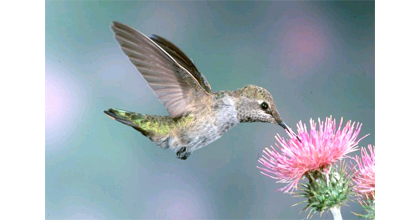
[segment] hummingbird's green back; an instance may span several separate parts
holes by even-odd
[[[165,116],[149,115],[132,112],[116,109],[110,109],[104,112],[114,119],[122,123],[132,127],[140,132],[154,141],[158,139],[162,139],[168,136],[170,132],[183,127],[187,126],[192,121],[192,117],[185,117],[174,119],[169,116]]]

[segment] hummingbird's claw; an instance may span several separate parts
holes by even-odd
[[[182,147],[177,151],[176,155],[177,153],[177,158],[182,160],[186,160],[191,153],[189,151],[188,153],[186,147]]]

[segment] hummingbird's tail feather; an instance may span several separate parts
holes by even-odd
[[[132,126],[134,125],[131,121],[129,116],[126,113],[126,111],[119,110],[110,108],[110,109],[104,111],[104,113],[105,113],[113,119],[118,121],[122,123],[127,125]]]
[[[141,119],[145,117],[143,114],[125,111],[123,110],[110,108],[110,109],[104,111],[104,113],[111,117],[113,119],[124,124],[132,127],[142,133],[144,135],[149,137],[150,133],[140,127],[140,123],[137,122],[141,121]]]
[[[111,117],[111,118],[124,124],[132,127],[136,130],[140,132],[161,147],[168,148],[167,141],[166,141],[169,136],[170,132],[175,128],[180,125],[184,125],[186,119],[176,121],[169,116],[161,116],[149,115],[132,112],[122,110],[118,109],[111,108],[103,112]]]

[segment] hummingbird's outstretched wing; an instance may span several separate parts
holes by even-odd
[[[158,97],[160,101],[164,104],[171,117],[175,118],[191,111],[194,107],[196,101],[210,95],[200,84],[196,78],[184,67],[180,64],[167,52],[160,46],[145,35],[138,31],[130,27],[118,22],[114,22],[111,27],[115,34],[115,37],[121,48],[145,79]]]
[[[184,54],[182,50],[172,43],[164,38],[157,35],[152,35],[150,38],[162,48],[172,56],[175,60],[192,74],[197,80],[204,89],[209,93],[211,93],[211,87],[209,83],[205,77],[196,67],[193,62],[189,58],[189,57]]]

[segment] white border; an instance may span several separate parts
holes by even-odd
[[[1,55],[2,78],[0,87],[2,116],[0,127],[2,128],[1,137],[1,184],[2,206],[1,219],[38,219],[45,218],[45,97],[44,93],[45,89],[45,1],[5,1],[2,5],[2,13],[0,13],[2,31],[0,37],[2,44]]]
[[[416,211],[418,207],[416,199],[420,195],[417,186],[418,169],[420,160],[419,141],[415,138],[419,137],[418,121],[416,117],[420,112],[420,89],[420,66],[419,46],[420,38],[418,25],[419,17],[418,4],[413,1],[375,1],[375,7],[375,105],[376,167],[376,219],[415,219],[417,215]]]

